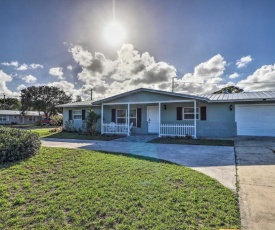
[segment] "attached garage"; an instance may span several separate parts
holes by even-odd
[[[237,135],[258,136],[275,136],[275,105],[273,104],[254,104],[238,105],[238,103],[235,107],[235,120],[237,124]]]

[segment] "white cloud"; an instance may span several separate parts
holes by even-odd
[[[175,79],[175,86],[176,92],[192,93],[197,94],[202,94],[211,93],[225,86],[225,84],[222,84],[224,69],[225,71],[226,62],[223,57],[219,53],[207,61],[196,66],[193,73],[188,73],[184,75],[181,79]]]
[[[37,78],[31,75],[28,75],[22,78],[26,83],[35,83],[37,80]]]
[[[236,73],[234,73],[230,75],[229,76],[230,79],[234,79],[239,77],[240,75],[239,74],[235,72]]]
[[[39,64],[37,64],[33,63],[29,65],[30,70],[31,69],[35,69],[39,68],[43,69],[45,67],[43,65]]]
[[[33,63],[29,65],[25,64],[26,63],[19,65],[18,61],[13,61],[9,63],[7,62],[0,63],[5,66],[12,66],[16,68],[16,70],[23,71],[30,69],[44,68],[44,66],[40,64],[37,64]]]
[[[253,74],[248,76],[246,79],[241,81],[237,83],[237,86],[244,89],[246,91],[262,91],[275,90],[275,64],[273,65],[265,65],[256,70]]]
[[[17,69],[17,70],[22,71],[24,71],[28,69],[28,65],[27,64],[24,64],[20,65]]]
[[[84,49],[82,46],[78,45],[73,45],[69,48],[69,52],[72,53],[73,59],[80,65],[86,67],[88,67],[91,63],[92,58],[93,58],[90,52]]]
[[[8,82],[12,81],[12,77],[1,70],[0,71],[0,92],[1,94],[4,93],[7,95],[12,95],[12,92],[7,88],[6,83],[7,82]]]
[[[248,56],[242,57],[242,58],[236,61],[236,64],[237,68],[242,68],[248,66],[246,65],[252,61],[252,59],[250,55]]]
[[[79,45],[72,46],[69,50],[72,54],[74,59],[79,63],[83,70],[77,75],[78,79],[84,82],[84,86],[94,89],[94,98],[99,97],[105,97],[137,88],[143,87],[167,90],[168,85],[167,82],[171,82],[172,77],[176,76],[176,71],[175,67],[164,62],[156,62],[154,58],[148,52],[140,53],[134,49],[134,46],[130,44],[124,44],[117,53],[118,55],[116,59],[112,60],[108,59],[101,53],[96,52],[93,56],[89,51],[85,50]]]
[[[18,91],[22,91],[20,90],[27,88],[24,84],[20,84],[17,88]]]
[[[73,69],[72,65],[68,65],[67,68],[67,69],[71,71]]]
[[[73,99],[75,99],[77,95],[82,95],[82,89],[75,89],[74,84],[71,83],[63,80],[64,81],[57,82],[53,82],[48,84],[48,86],[53,86],[58,88],[64,91],[66,94],[74,96],[73,97]]]
[[[3,65],[6,66],[11,66],[18,67],[19,63],[17,61],[13,61],[9,63],[7,62],[0,63]]]
[[[59,77],[57,78],[61,80],[63,79],[63,68],[61,67],[53,67],[55,68],[51,68],[49,71],[49,75],[50,74],[54,76],[55,76]]]

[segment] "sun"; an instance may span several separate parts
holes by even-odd
[[[113,22],[108,25],[107,26],[104,31],[104,37],[107,42],[112,45],[117,45],[122,44],[125,39],[126,35],[125,28],[124,30],[123,26],[116,22]]]

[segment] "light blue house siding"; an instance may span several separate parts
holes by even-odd
[[[217,104],[204,102],[202,101],[197,101],[197,108],[199,108],[199,119],[197,119],[197,136],[205,137],[206,136],[221,137],[225,137],[236,136],[236,126],[235,117],[234,104],[230,103],[219,103]],[[162,107],[162,112],[161,123],[174,124],[194,124],[193,118],[192,120],[177,120],[176,111],[177,107],[192,107],[195,105],[192,103],[174,103],[166,105],[166,111]],[[206,107],[206,120],[201,120],[200,111],[200,107]],[[232,105],[232,110],[230,110],[230,105]]]
[[[193,124],[195,120],[177,120],[177,107],[188,108],[194,108],[194,102],[174,102],[172,101],[185,100],[194,100],[186,97],[166,95],[147,92],[141,92],[108,101],[107,104],[113,104],[111,105],[104,105],[103,123],[110,123],[112,120],[112,109],[127,109],[127,103],[129,103],[131,109],[141,108],[142,112],[141,121],[141,128],[133,127],[131,131],[132,133],[141,134],[148,134],[147,110],[147,106],[160,105],[157,103],[161,102],[161,123],[170,124]],[[206,107],[206,120],[200,120],[200,114],[197,122],[197,135],[202,137],[206,136],[227,137],[232,136],[236,136],[236,126],[235,117],[234,104],[230,103],[211,103],[201,100],[195,100],[200,113],[200,107]],[[230,105],[232,105],[232,110],[230,110]],[[142,104],[134,104],[140,102]]]
[[[69,107],[63,108],[63,127],[65,127],[65,123],[69,121],[69,110],[72,110],[72,114],[75,111],[80,111],[85,110],[87,116],[87,113],[91,108],[95,113],[100,114],[101,112],[100,107],[98,106],[94,107],[90,106],[91,107]],[[73,127],[77,130],[81,129],[82,131],[83,129],[83,123],[84,123],[82,119],[74,119],[72,120],[73,124]],[[97,123],[97,131],[100,131],[100,118]]]

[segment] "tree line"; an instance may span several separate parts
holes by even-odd
[[[21,90],[21,97],[20,95],[21,100],[14,98],[5,98],[0,99],[0,110],[18,110],[22,111],[22,115],[26,111],[30,110],[42,112],[44,113],[46,118],[48,118],[61,112],[61,109],[57,108],[56,109],[56,105],[68,103],[72,101],[72,97],[68,95],[62,90],[56,87],[50,86],[31,86]]]

